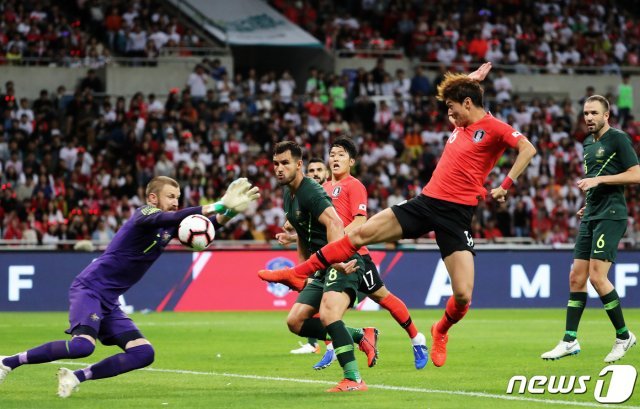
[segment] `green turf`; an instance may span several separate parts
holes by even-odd
[[[609,351],[613,341],[613,331],[603,309],[587,308],[580,327],[579,337],[583,351],[579,355],[552,362],[542,361],[538,355],[554,346],[561,337],[564,326],[564,312],[560,310],[472,310],[460,325],[451,330],[447,365],[436,369],[431,363],[422,371],[415,370],[408,338],[386,312],[349,312],[345,321],[352,326],[377,326],[381,332],[379,343],[380,359],[376,368],[366,368],[364,354],[356,352],[363,378],[371,388],[365,393],[328,394],[323,391],[342,378],[338,364],[319,372],[310,369],[320,355],[290,355],[289,350],[295,348],[299,339],[288,332],[285,322],[286,313],[164,313],[132,316],[156,350],[156,360],[149,371],[137,371],[114,378],[84,383],[79,392],[65,401],[55,396],[57,364],[25,366],[11,373],[0,387],[0,408],[110,408],[332,408],[497,408],[572,407],[553,403],[559,401],[573,401],[596,405],[593,393],[598,373],[606,366],[602,360]],[[64,339],[66,313],[0,313],[0,354],[15,353],[49,340]],[[588,392],[582,395],[533,394],[513,395],[517,400],[505,400],[508,381],[515,374],[532,375],[589,375]],[[442,314],[439,310],[413,311],[414,320],[423,332],[428,333],[429,325]],[[624,314],[629,327],[640,333],[640,310],[627,309]],[[117,348],[100,346],[94,355],[79,361],[92,362],[117,352]],[[620,363],[640,367],[640,346],[636,346]],[[640,406],[640,391],[621,406]],[[488,396],[465,395],[457,392],[481,393]],[[65,364],[68,368],[77,369],[78,365]],[[193,371],[179,373],[158,370]]]

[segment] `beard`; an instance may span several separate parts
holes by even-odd
[[[601,129],[605,126],[605,122],[604,120],[602,121],[598,121],[594,123],[594,129],[593,133],[597,134],[598,133],[599,133]]]

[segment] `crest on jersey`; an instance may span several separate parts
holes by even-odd
[[[476,130],[473,136],[473,141],[476,143],[480,142],[482,140],[486,133],[484,130]]]
[[[95,322],[100,320],[100,317],[95,313],[93,313],[90,315],[90,319]]]
[[[333,197],[338,197],[342,189],[341,186],[338,186],[333,189],[332,194]]]
[[[599,147],[597,151],[595,156],[598,157],[603,157],[605,154],[605,150],[602,146],[600,147]]]
[[[162,239],[164,242],[168,242],[170,241],[172,237],[171,233],[167,231],[163,231]]]

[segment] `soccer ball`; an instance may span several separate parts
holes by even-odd
[[[213,242],[215,235],[215,230],[212,222],[205,216],[196,214],[188,216],[181,221],[178,230],[178,237],[181,243],[187,247],[195,251],[201,251],[208,247]]]

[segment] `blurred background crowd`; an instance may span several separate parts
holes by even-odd
[[[140,90],[131,97],[104,95],[104,85],[95,70],[116,56],[154,58],[165,48],[191,54],[203,41],[152,1],[85,1],[71,7],[51,1],[5,1],[0,6],[0,46],[4,51],[3,64],[49,64],[86,67],[86,75],[74,89],[43,89],[39,95],[25,95],[6,77],[0,95],[0,238],[46,244],[85,239],[106,243],[144,201],[144,185],[156,175],[175,177],[182,187],[181,206],[203,205],[219,200],[229,182],[244,175],[262,190],[261,202],[217,233],[217,239],[271,241],[284,223],[281,192],[272,175],[271,146],[288,138],[305,146],[305,159],[316,157],[327,160],[329,143],[339,135],[353,138],[361,151],[353,174],[367,187],[369,215],[417,195],[430,179],[451,129],[444,106],[435,99],[436,88],[447,70],[469,72],[482,60],[504,65],[484,81],[486,109],[526,135],[539,151],[537,157],[512,188],[507,203],[480,202],[473,225],[473,236],[491,241],[510,236],[545,244],[568,243],[574,239],[579,221],[575,215],[583,204],[583,195],[575,184],[582,176],[582,140],[587,136],[579,101],[556,100],[552,97],[524,99],[513,92],[510,72],[577,73],[593,65],[619,73],[621,67],[638,65],[640,30],[638,16],[619,10],[610,1],[508,2],[365,1],[349,2],[338,10],[331,1],[271,1],[272,5],[334,49],[357,55],[363,49],[399,49],[416,60],[415,71],[387,70],[383,54],[373,70],[360,69],[355,58],[353,69],[337,74],[311,68],[304,84],[296,83],[289,72],[262,71],[259,67],[230,75],[217,58],[203,58],[190,75],[161,97]],[[612,104],[611,124],[631,134],[636,152],[640,152],[640,124],[630,113],[628,75],[621,75],[619,90],[585,89],[585,96],[605,93]],[[640,242],[640,189],[633,185],[626,190],[629,213],[627,236],[630,245]],[[486,182],[487,190],[500,184],[516,155],[507,150]],[[427,75],[419,62],[440,62],[440,70]]]

